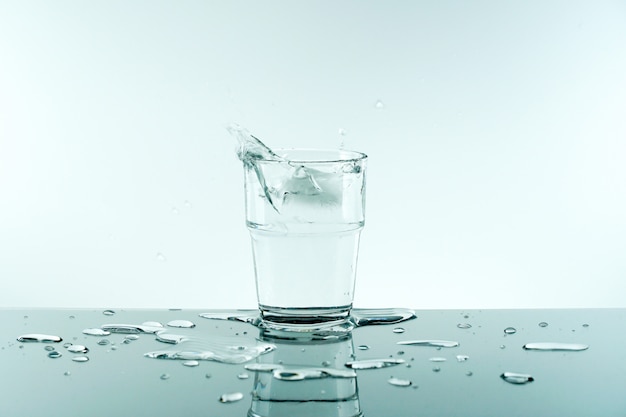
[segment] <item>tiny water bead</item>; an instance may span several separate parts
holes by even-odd
[[[401,327],[397,327],[393,329],[393,333],[400,334],[405,332],[405,329]]]
[[[433,367],[432,371],[437,373],[438,372],[442,371],[440,370],[442,369],[438,366],[434,366],[436,367]]]
[[[67,346],[67,350],[70,352],[75,353],[87,353],[90,351],[89,350],[86,346],[80,345],[72,345],[68,347]]]
[[[17,341],[24,343],[58,343],[64,340],[60,337],[55,335],[39,334],[25,334],[17,338]]]
[[[381,100],[377,100],[375,103],[375,108],[380,110],[385,108],[386,107],[385,103]]]
[[[222,394],[218,400],[222,403],[233,403],[236,401],[242,400],[243,398],[243,394],[239,392],[233,392],[226,394]]]
[[[109,331],[98,328],[90,328],[82,330],[82,333],[87,335],[96,336],[107,336],[111,334]]]
[[[457,324],[457,327],[461,329],[469,329],[473,326],[471,324],[467,323],[461,323]]]
[[[534,379],[531,375],[527,374],[518,373],[512,372],[505,372],[499,376],[505,381],[512,384],[521,385],[529,383],[534,381]]]
[[[199,361],[195,360],[190,360],[183,362],[182,365],[188,367],[195,367],[199,366]]]
[[[241,373],[237,375],[237,378],[241,380],[249,379],[249,374],[245,373]]]
[[[352,369],[358,370],[377,369],[389,367],[394,366],[405,363],[405,360],[401,359],[370,359],[372,360],[351,361],[346,363],[345,366]]]
[[[435,340],[414,340],[412,341],[403,341],[396,343],[402,345],[421,346],[441,348],[452,348],[457,347],[460,345],[458,341]]]
[[[537,324],[539,325],[537,326],[544,328],[548,326],[548,323],[546,322],[541,322]]]
[[[447,361],[447,359],[443,357],[433,357],[429,358],[429,361],[434,362],[443,362]]]
[[[192,322],[188,320],[173,320],[169,322],[168,321],[167,326],[177,328],[194,328],[196,325]]]
[[[161,374],[160,379],[163,380],[168,380],[170,377],[170,375],[166,373],[162,373],[164,374]]]
[[[49,346],[45,346],[44,349],[47,351],[53,351],[56,349],[52,346],[48,345]]]
[[[590,347],[585,344],[567,343],[541,342],[535,342],[531,343],[528,343],[523,346],[523,349],[527,350],[544,351],[582,351],[586,350]]]
[[[63,355],[59,352],[54,350],[48,353],[48,357],[53,358],[53,359],[61,357]]]
[[[110,341],[107,339],[102,339],[98,341],[97,344],[103,346],[110,344]]]
[[[156,257],[157,261],[161,262],[165,262],[166,260],[166,258],[164,254],[160,252],[159,251],[156,255]]]
[[[516,333],[518,331],[513,327],[508,327],[504,329],[504,333],[507,335],[511,335]]]
[[[371,348],[367,345],[360,345],[356,348],[359,350],[368,350]]]
[[[113,310],[107,309],[109,310],[104,310],[102,313],[103,315],[108,316],[112,316],[116,314],[117,313]]]
[[[409,380],[402,379],[394,377],[392,377],[388,379],[388,383],[395,386],[402,387],[408,387],[412,385],[412,382]]]
[[[465,355],[457,355],[456,358],[458,362],[464,362],[468,360],[469,360],[469,356]]]
[[[72,361],[82,363],[87,362],[89,361],[89,357],[85,356],[74,356],[73,358],[72,356]]]

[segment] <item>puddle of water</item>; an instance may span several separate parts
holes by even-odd
[[[523,346],[524,350],[547,351],[582,351],[586,350],[590,347],[586,344],[570,343],[540,342],[535,342],[533,343],[528,343]]]
[[[60,337],[55,335],[39,334],[25,334],[17,338],[17,341],[25,343],[58,343],[64,340]]]
[[[349,368],[358,370],[375,369],[379,369],[394,366],[405,363],[405,360],[401,359],[372,359],[368,360],[352,361],[346,363],[345,366]]]
[[[414,340],[410,341],[401,341],[396,343],[400,345],[421,346],[433,347],[446,348],[452,348],[457,347],[460,345],[458,341],[436,340]]]

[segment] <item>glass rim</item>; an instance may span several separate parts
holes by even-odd
[[[274,148],[273,153],[282,159],[259,158],[255,160],[258,162],[278,162],[301,163],[311,164],[312,163],[340,163],[364,161],[368,158],[368,155],[362,152],[345,149],[329,148]],[[288,158],[289,152],[306,153],[314,153],[331,155],[335,154],[335,157],[305,158],[300,157],[292,158]]]

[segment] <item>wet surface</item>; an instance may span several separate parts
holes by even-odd
[[[231,312],[204,310],[108,310],[0,310],[0,367],[3,371],[4,400],[0,404],[0,415],[17,417],[49,414],[49,410],[63,410],[65,415],[109,416],[114,415],[194,415],[246,416],[251,407],[259,415],[279,417],[287,408],[296,413],[301,404],[327,416],[413,416],[417,414],[433,416],[566,415],[571,416],[624,415],[626,404],[624,393],[626,369],[621,343],[626,325],[626,310],[474,310],[416,311],[417,318],[406,320],[384,320],[396,310],[362,310],[354,330],[343,337],[322,340],[299,335],[289,339],[277,339],[254,324],[254,311]]]

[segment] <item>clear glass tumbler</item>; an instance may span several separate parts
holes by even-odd
[[[284,149],[275,151],[280,158],[265,159],[261,157],[245,163],[246,218],[252,241],[258,301],[263,321],[285,325],[312,325],[342,321],[349,316],[353,300],[360,233],[364,225],[366,154],[346,150]]]

